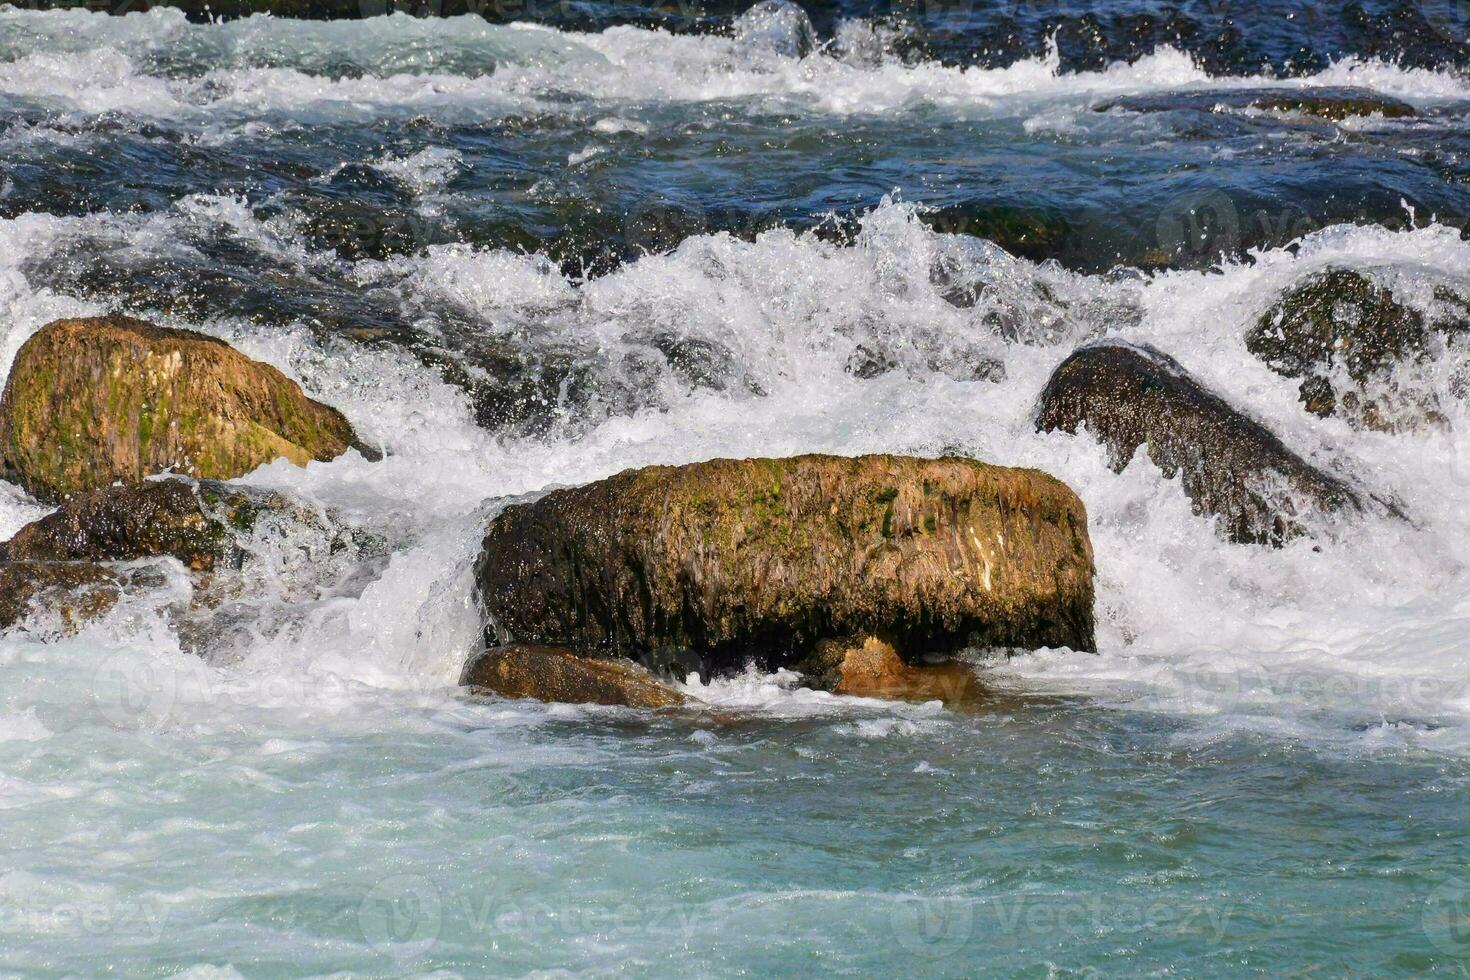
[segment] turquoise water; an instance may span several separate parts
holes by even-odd
[[[884,974],[1053,976],[1124,975],[1459,975],[1470,952],[1463,887],[1446,874],[1464,862],[1470,766],[1398,745],[1333,751],[1126,709],[1105,710],[1080,698],[1008,697],[993,711],[960,717],[931,706],[883,706],[785,692],[749,677],[728,692],[745,710],[668,716],[424,697],[407,706],[385,697],[346,697],[339,717],[298,717],[289,705],[268,719],[203,721],[236,710],[223,691],[162,710],[161,686],[133,705],[172,730],[129,733],[86,725],[34,741],[0,742],[6,780],[3,968],[29,975],[165,975],[201,964],[228,965],[244,975],[522,975],[564,970],[587,975]]]
[[[1305,414],[1296,387],[1248,354],[1243,335],[1282,291],[1331,267],[1362,270],[1426,315],[1469,291],[1470,83],[1452,49],[1461,20],[1437,0],[1419,26],[1370,2],[1365,20],[1289,26],[1274,5],[1241,5],[1239,45],[1193,33],[1173,43],[1099,15],[1107,60],[1025,4],[1023,48],[997,55],[991,14],[918,50],[855,7],[813,7],[822,48],[797,58],[789,31],[670,34],[625,24],[592,33],[467,19],[193,24],[166,10],[126,18],[0,10],[0,366],[48,320],[120,310],[223,337],[339,408],[386,459],[262,467],[242,482],[287,492],[384,545],[372,554],[337,554],[322,531],[261,523],[238,542],[251,556],[228,602],[198,610],[184,569],[164,560],[108,616],[73,635],[43,613],[0,641],[0,973],[28,976],[1412,976],[1470,970],[1470,349],[1454,341],[1399,377],[1435,401],[1446,424],[1388,435]],[[974,713],[812,694],[786,674],[684,679],[703,708],[656,714],[468,698],[455,682],[483,638],[470,572],[485,524],[506,503],[636,466],[732,456],[878,452],[969,455],[1057,474],[1085,501],[1098,567],[1098,650],[974,654],[995,701]],[[1305,456],[1400,504],[1412,522],[1367,516],[1273,550],[1229,545],[1145,459],[1116,475],[1090,437],[1036,433],[1032,407],[1051,370],[1079,344],[1104,337],[1155,345]],[[1361,87],[1414,105],[1418,119],[1339,122],[1253,111],[1096,112],[1106,99],[1266,84]],[[0,539],[49,509],[0,482]]]

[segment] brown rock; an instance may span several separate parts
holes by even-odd
[[[10,561],[0,563],[0,629],[11,628],[32,613],[42,610],[56,611],[67,631],[73,630],[83,621],[103,615],[115,605],[121,594],[121,580],[117,574],[99,565],[86,562],[46,562]]]
[[[795,663],[825,639],[880,634],[910,659],[969,646],[1093,648],[1093,565],[1084,506],[1069,488],[1046,474],[956,458],[802,456],[789,459],[717,460],[680,467],[649,467],[507,509],[490,524],[476,578],[498,640],[566,646],[579,652],[658,660],[667,651],[691,651],[715,670],[738,668],[749,660],[775,666]]]
[[[229,486],[212,481],[192,482],[173,478],[92,491],[74,496],[53,513],[26,526],[0,548],[0,557],[15,561],[65,562],[70,561],[123,561],[171,555],[196,571],[208,571],[233,554],[229,529],[247,530],[263,508],[281,508],[285,498],[271,493]]]
[[[220,340],[191,331],[162,328],[140,320],[117,316],[57,321],[42,328],[21,347],[0,400],[0,474],[46,500],[117,483],[132,483],[169,469],[200,478],[232,479],[282,456],[301,466],[312,460],[331,460],[359,443],[342,414],[305,396],[297,384],[272,367],[249,359]]]
[[[1306,530],[1304,524],[1338,512],[1361,510],[1360,499],[1347,483],[1308,464],[1259,423],[1246,417],[1194,380],[1177,362],[1152,348],[1107,341],[1076,350],[1055,370],[1040,398],[1037,425],[1040,431],[1088,432],[1108,448],[1113,468],[1121,473],[1141,446],[1169,479],[1178,474],[1196,513],[1220,515],[1226,536],[1233,541],[1279,543]]]
[[[891,645],[873,635],[858,641],[823,641],[798,667],[811,685],[837,694],[921,702],[939,700],[951,707],[972,707],[985,701],[987,693],[972,666],[961,662],[913,665],[905,662]]]
[[[628,660],[582,657],[567,649],[521,644],[514,644],[488,650],[468,664],[461,678],[461,685],[511,698],[529,698],[550,702],[620,705],[642,708],[658,708],[686,704],[691,700],[670,686],[661,682],[644,668]]]

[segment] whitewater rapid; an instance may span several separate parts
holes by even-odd
[[[1319,739],[1409,742],[1456,753],[1470,747],[1470,701],[1464,687],[1470,457],[1470,414],[1457,395],[1464,355],[1446,351],[1430,379],[1450,419],[1447,428],[1392,435],[1360,431],[1301,412],[1293,382],[1275,375],[1243,349],[1243,333],[1282,288],[1333,265],[1375,270],[1408,303],[1430,305],[1435,284],[1466,285],[1470,248],[1454,230],[1432,225],[1407,232],[1335,227],[1313,235],[1293,254],[1279,250],[1217,272],[1091,278],[1033,264],[921,225],[911,204],[888,203],[869,216],[855,245],[840,246],[777,230],[748,243],[724,235],[702,236],[583,284],[530,257],[443,245],[419,257],[357,263],[359,280],[387,284],[408,304],[445,299],[517,329],[575,334],[615,350],[630,324],[669,323],[685,336],[723,340],[765,393],[665,390],[656,406],[549,439],[494,437],[474,425],[465,397],[410,358],[225,319],[198,325],[300,379],[310,394],[339,406],[364,436],[389,451],[381,464],[355,456],[298,470],[282,461],[242,481],[291,491],[389,535],[395,548],[383,574],[359,595],[327,597],[289,614],[274,633],[255,637],[222,678],[258,671],[325,683],[444,692],[480,638],[468,571],[486,517],[509,497],[596,479],[628,467],[717,457],[828,452],[956,453],[1049,471],[1075,487],[1088,507],[1098,566],[1099,653],[1040,652],[993,664],[994,675],[1034,688]],[[1144,456],[1116,475],[1091,439],[1034,432],[1033,404],[1051,369],[1079,342],[1105,336],[1160,346],[1223,396],[1265,422],[1294,449],[1402,502],[1414,523],[1372,517],[1275,551],[1226,544]],[[84,226],[120,223],[135,247],[169,247],[167,228],[204,214],[234,216],[239,233],[272,242],[272,232],[223,200],[190,200],[169,214],[146,219],[22,217],[0,224],[1,254],[36,259]],[[5,270],[6,353],[50,318],[102,312],[102,305],[29,290],[15,267]],[[176,646],[158,622],[130,607],[57,649]],[[953,280],[994,284],[988,301],[968,309],[949,304],[931,274],[942,266]],[[846,370],[855,346],[880,346],[901,367],[864,381]],[[12,489],[0,501],[0,525],[10,531],[45,511]],[[979,356],[1005,364],[1001,381],[956,378]],[[36,654],[35,639],[7,637],[11,656]]]
[[[1456,754],[1470,749],[1465,626],[1470,610],[1470,413],[1461,397],[1465,352],[1447,349],[1427,371],[1449,424],[1390,436],[1301,412],[1295,386],[1246,353],[1242,335],[1282,289],[1335,265],[1372,272],[1408,304],[1428,310],[1438,287],[1470,288],[1470,246],[1433,215],[1405,212],[1404,229],[1335,226],[1211,271],[1085,275],[1013,257],[985,241],[933,231],[918,220],[923,201],[885,199],[847,245],[777,228],[748,241],[709,233],[583,281],[535,254],[441,243],[414,254],[350,262],[310,249],[290,217],[262,218],[239,196],[192,194],[151,213],[21,214],[0,221],[0,363],[51,318],[105,312],[108,302],[32,285],[33,274],[86,238],[132,257],[181,257],[204,235],[221,235],[303,274],[326,267],[434,330],[450,310],[509,342],[567,341],[597,352],[608,388],[633,392],[601,414],[535,438],[477,428],[467,397],[409,355],[240,318],[154,318],[218,335],[300,380],[310,394],[339,407],[387,459],[267,466],[243,482],[288,490],[386,536],[392,553],[371,583],[321,582],[291,601],[262,585],[260,625],[205,664],[180,651],[154,599],[139,598],[78,637],[50,643],[20,634],[0,639],[0,659],[60,659],[89,674],[101,652],[230,686],[277,678],[297,691],[409,692],[448,705],[460,666],[480,640],[468,573],[485,520],[509,499],[647,464],[800,452],[958,454],[1049,471],[1075,487],[1088,507],[1098,566],[1099,654],[1041,651],[986,665],[997,681],[1040,690],[1330,743],[1407,744]],[[395,18],[308,26],[261,17],[204,27],[158,9],[122,19],[0,11],[0,94],[44,103],[51,115],[5,132],[4,142],[88,141],[84,119],[107,114],[194,120],[200,144],[323,119],[570,112],[584,115],[591,143],[649,133],[639,114],[668,101],[727,103],[751,111],[876,115],[935,110],[1015,117],[1038,129],[1098,124],[1088,109],[1102,95],[1263,84],[1263,78],[1212,78],[1173,49],[1093,74],[1061,74],[1053,53],[996,70],[849,58],[837,47],[797,60],[726,37],[679,37],[632,27],[576,36],[541,27]],[[1050,371],[1079,343],[1105,336],[1155,345],[1308,457],[1401,502],[1412,523],[1370,517],[1276,551],[1227,545],[1145,457],[1115,475],[1091,439],[1034,432],[1033,404]],[[1454,75],[1350,59],[1290,86],[1359,85],[1427,107],[1470,99],[1470,84]],[[726,347],[746,382],[713,392],[635,362],[640,337],[656,329]],[[430,214],[453,205],[443,188],[462,166],[454,150],[385,155],[369,162]],[[0,487],[0,535],[46,512],[13,487]],[[28,732],[51,696],[44,687],[8,693]],[[850,371],[858,351],[880,351],[895,369],[864,381]],[[700,696],[740,703],[749,684],[696,679]],[[332,52],[364,74],[323,72]],[[950,301],[957,289],[980,297],[969,307]]]

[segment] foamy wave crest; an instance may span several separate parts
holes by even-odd
[[[0,68],[0,95],[41,100],[56,107],[86,113],[123,112],[144,116],[189,118],[217,127],[242,114],[278,114],[304,119],[358,119],[432,111],[447,118],[494,119],[516,112],[584,113],[589,101],[645,105],[737,101],[751,111],[804,111],[835,114],[890,113],[922,105],[967,114],[1026,117],[1049,103],[1092,102],[1107,96],[1203,87],[1356,85],[1419,102],[1470,99],[1470,83],[1458,76],[1354,58],[1303,79],[1213,78],[1182,51],[1165,47],[1135,61],[1088,73],[1062,73],[1057,50],[1000,68],[956,68],[932,63],[906,64],[890,57],[852,59],[822,48],[805,57],[742,37],[682,36],[633,27],[615,27],[598,34],[573,34],[533,25],[493,26],[476,17],[418,20],[405,15],[316,25],[257,17],[215,25],[189,25],[178,11],[161,9],[119,18],[75,12],[0,12]]]

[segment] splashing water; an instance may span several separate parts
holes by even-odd
[[[845,173],[853,228],[695,226],[672,242],[586,274],[514,237],[552,213],[686,186],[709,217],[732,186],[702,155],[715,140],[760,157],[786,121],[807,139],[850,126],[905,152],[924,127],[1046,147],[1015,172],[1037,182],[1119,139],[1174,159],[1247,154],[1234,131],[1189,145],[1174,122],[1091,111],[1112,94],[1261,86],[1266,78],[1213,78],[1172,48],[1095,73],[1061,73],[1057,54],[989,69],[785,48],[805,27],[782,22],[717,38],[622,27],[587,35],[463,20],[311,24],[266,18],[197,26],[163,10],[121,18],[0,11],[0,131],[22,202],[0,218],[0,363],[48,320],[122,307],[222,337],[341,409],[386,459],[266,466],[239,482],[292,494],[318,522],[253,529],[241,589],[191,633],[188,576],[168,562],[106,617],[70,636],[41,624],[0,637],[0,816],[11,859],[0,877],[0,968],[21,973],[95,972],[100,959],[131,975],[590,973],[991,972],[1423,972],[1463,962],[1450,914],[1464,895],[1445,869],[1463,864],[1470,727],[1466,627],[1470,614],[1470,409],[1463,398],[1466,352],[1452,342],[1421,372],[1446,424],[1388,435],[1302,412],[1296,387],[1247,352],[1244,335],[1283,290],[1331,267],[1364,271],[1419,311],[1470,289],[1470,251],[1447,212],[1419,209],[1401,222],[1327,223],[1206,268],[1152,272],[1023,258],[979,236],[934,227],[949,141],[898,180]],[[1098,566],[1099,651],[976,658],[997,702],[979,715],[812,693],[787,673],[687,679],[684,688],[710,706],[683,716],[466,698],[454,686],[482,634],[470,572],[488,518],[520,497],[651,463],[817,452],[959,453],[1055,473],[1086,502]],[[1080,343],[1106,337],[1157,346],[1304,456],[1402,504],[1411,522],[1373,515],[1277,550],[1228,545],[1142,453],[1119,475],[1090,437],[1035,432],[1035,399],[1053,368]],[[1293,120],[1262,121],[1287,156],[1365,140],[1364,158],[1419,152],[1417,127],[1463,139],[1464,78],[1354,58],[1285,85],[1355,85],[1414,102],[1425,118],[1344,125],[1328,137]],[[375,201],[453,225],[454,234],[373,255],[343,254],[310,239],[305,201]],[[487,426],[480,390],[445,373],[428,348],[473,372],[502,357],[537,379],[511,421]],[[78,152],[140,146],[140,182],[76,179]],[[48,510],[0,483],[0,537]],[[522,151],[546,189],[500,199]],[[214,154],[260,142],[248,180]],[[173,165],[185,151],[217,182],[207,188]],[[1433,185],[1453,203],[1453,161]]]

